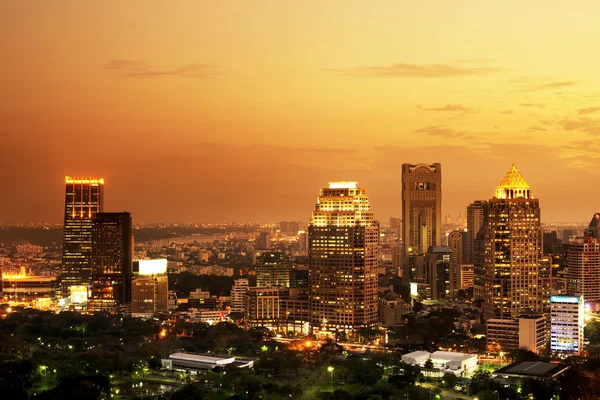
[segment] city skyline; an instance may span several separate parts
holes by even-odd
[[[145,2],[142,15],[135,4],[114,1],[92,2],[1,2],[0,34],[14,39],[0,44],[0,49],[9,61],[3,68],[0,167],[4,171],[0,183],[11,195],[0,199],[0,222],[59,221],[60,191],[56,186],[62,175],[103,175],[110,184],[109,209],[133,211],[138,221],[260,221],[310,218],[303,212],[313,201],[309,194],[329,180],[357,180],[368,186],[380,219],[399,215],[401,163],[436,162],[445,166],[443,209],[455,216],[474,200],[488,198],[497,177],[513,159],[544,201],[544,221],[584,221],[597,210],[594,200],[597,194],[591,185],[600,164],[596,136],[599,132],[600,88],[596,75],[600,60],[593,51],[600,35],[595,25],[599,4],[547,6],[546,2],[465,2],[462,7],[451,3],[440,4],[385,2],[379,8],[363,2],[345,2],[344,7],[313,1],[290,4],[267,0],[254,5],[183,1],[168,5],[155,1]],[[576,29],[567,29],[566,21],[577,21]],[[39,201],[38,192],[49,193],[45,202]]]

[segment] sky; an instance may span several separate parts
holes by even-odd
[[[600,31],[597,20],[599,1],[459,1],[250,0],[246,1],[150,0],[4,0],[0,2],[0,174],[0,222],[60,222],[64,214],[64,175],[105,177],[105,211],[131,211],[135,222],[208,222],[309,220],[319,191],[328,181],[354,180],[367,189],[375,216],[382,220],[401,215],[401,163],[442,163],[443,213],[458,217],[472,200],[492,198],[495,188],[514,161],[540,202],[543,222],[588,221],[600,207],[600,77]]]

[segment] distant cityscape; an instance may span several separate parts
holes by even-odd
[[[542,224],[540,214],[543,199],[538,199],[514,164],[488,199],[474,200],[456,220],[442,212],[442,166],[438,164],[402,164],[402,215],[380,224],[369,202],[368,192],[356,182],[331,182],[320,190],[309,222],[287,221],[271,224],[167,224],[134,225],[132,213],[104,211],[104,198],[111,186],[101,178],[65,178],[64,223],[60,226],[48,224],[3,225],[1,231],[15,239],[4,239],[0,251],[2,278],[2,317],[7,321],[22,313],[73,314],[108,318],[119,316],[150,322],[155,326],[154,341],[187,336],[181,325],[210,327],[228,324],[248,333],[260,330],[263,341],[305,352],[308,363],[311,351],[335,346],[345,353],[388,353],[400,357],[402,377],[413,367],[427,380],[451,380],[456,383],[450,387],[432,383],[428,391],[442,397],[477,395],[474,384],[482,384],[484,390],[518,394],[527,379],[558,383],[573,377],[572,363],[600,358],[600,214],[592,215],[590,224]],[[252,357],[232,361],[224,354],[193,352],[184,348],[165,350],[148,360],[156,371],[178,371],[192,377],[225,363],[253,369]],[[42,394],[49,388],[44,384],[33,391]],[[547,388],[547,398],[560,395]],[[62,231],[62,244],[55,240]],[[170,392],[159,389],[154,395]]]

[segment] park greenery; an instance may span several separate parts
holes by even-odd
[[[401,348],[378,352],[349,352],[333,341],[317,343],[313,338],[305,338],[289,343],[275,341],[272,333],[262,328],[244,329],[232,323],[209,324],[136,319],[110,314],[83,315],[71,312],[53,313],[28,309],[14,309],[9,314],[4,306],[0,306],[4,318],[0,319],[0,381],[3,399],[120,399],[129,398],[175,400],[198,399],[322,399],[326,400],[357,399],[418,399],[450,398],[458,387],[464,388],[463,393],[479,398],[549,399],[558,395],[562,399],[576,398],[591,399],[599,394],[597,384],[600,380],[599,360],[571,359],[572,367],[564,379],[550,384],[537,381],[524,381],[509,387],[498,384],[486,370],[478,372],[469,381],[447,373],[435,381],[425,377],[427,370],[435,367],[429,363],[422,368],[402,363],[401,356],[406,350]],[[196,373],[162,371],[160,360],[181,351],[242,357],[254,359],[254,369],[226,368]],[[406,330],[396,329],[394,337],[401,347],[424,345],[427,341],[443,340],[454,334],[452,328],[442,327],[455,316],[449,311],[441,311],[428,318],[436,329],[421,327],[418,321],[408,321]],[[117,389],[127,382],[164,384],[172,387],[170,391],[141,395],[126,395]],[[519,351],[507,355],[512,361],[539,360],[534,353]]]

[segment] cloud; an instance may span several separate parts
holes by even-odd
[[[366,66],[353,68],[339,69],[327,69],[326,71],[332,72],[341,75],[360,77],[391,78],[436,78],[456,76],[468,76],[485,75],[504,70],[500,68],[484,67],[464,67],[445,64],[419,64],[398,63],[384,66]]]
[[[548,131],[546,130],[548,129],[537,126],[530,126],[528,129],[528,130],[533,131]]]
[[[523,107],[538,108],[545,108],[545,106],[544,104],[534,103],[521,103],[523,104],[518,104]]]
[[[504,114],[513,114],[514,112],[514,110],[501,110],[503,111],[499,111],[499,113]]]
[[[572,119],[566,118],[556,123],[562,127],[562,128],[568,131],[579,131],[587,133],[591,135],[600,135],[600,121],[591,118],[585,117],[578,117],[580,118]]]
[[[466,107],[461,104],[446,104],[445,106],[441,107],[425,108],[419,105],[416,107],[418,108],[425,111],[444,111],[457,112],[472,113],[476,112],[474,109]]]
[[[578,110],[578,113],[581,115],[586,115],[594,113],[600,111],[600,107],[588,107],[590,108],[586,108]]]
[[[487,58],[468,58],[466,59],[458,59],[454,60],[458,63],[473,64],[482,64],[493,63],[496,61],[495,60]]]
[[[418,133],[424,133],[428,135],[434,136],[438,136],[448,138],[454,138],[461,137],[466,138],[471,137],[467,134],[470,132],[463,130],[457,130],[450,128],[448,128],[444,125],[435,125],[433,126],[429,126],[418,129],[413,132]]]
[[[116,59],[112,59],[105,65],[105,69],[116,71],[121,78],[152,78],[170,76],[207,78],[222,75],[224,72],[224,67],[219,65],[207,64],[190,64],[174,68],[160,68],[152,67],[144,62],[135,60]]]
[[[558,80],[547,78],[543,78],[532,76],[526,76],[524,77],[519,77],[511,79],[511,82],[517,85],[517,90],[522,91],[536,91],[541,90],[562,88],[566,87],[570,87],[578,84],[578,82],[571,80]]]

